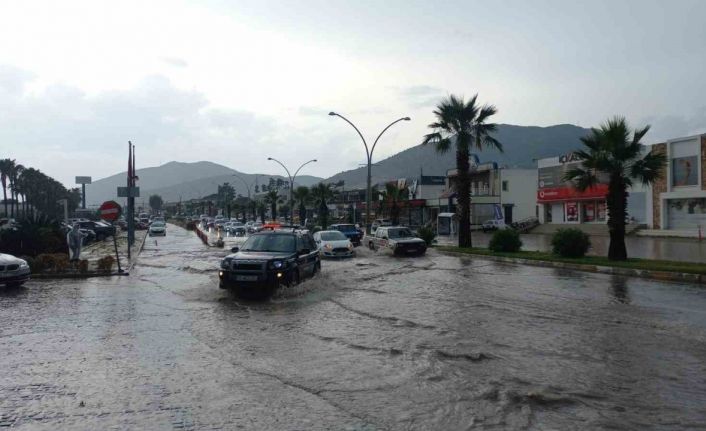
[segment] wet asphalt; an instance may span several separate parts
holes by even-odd
[[[74,281],[30,282],[20,289],[0,289],[0,429],[55,430],[141,429],[348,430],[494,430],[517,429],[558,430],[612,429],[629,430],[681,430],[706,428],[706,289],[698,286],[492,262],[482,259],[443,255],[431,250],[426,257],[400,259],[359,248],[356,259],[324,262],[322,274],[267,302],[246,302],[217,287],[217,266],[225,250],[204,247],[194,235],[170,224],[166,238],[149,239],[130,276]]]

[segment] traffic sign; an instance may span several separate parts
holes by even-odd
[[[130,197],[134,198],[136,197],[140,197],[140,188],[138,187],[118,187],[117,190],[118,197]]]
[[[103,220],[110,221],[115,221],[120,217],[121,213],[121,207],[117,202],[113,201],[106,201],[99,207],[100,216]]]

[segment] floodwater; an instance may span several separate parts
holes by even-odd
[[[706,263],[706,241],[700,241],[690,238],[664,238],[629,236],[626,239],[626,245],[629,257],[666,260]],[[521,234],[523,245],[523,250],[542,251],[551,251],[551,235],[535,234]],[[588,254],[606,256],[608,252],[609,242],[609,237],[595,235],[590,237],[592,246]],[[486,247],[492,235],[491,233],[472,232],[473,246]]]
[[[268,302],[247,302],[217,288],[216,269],[224,250],[205,248],[193,234],[170,225],[167,238],[149,239],[130,277],[67,282],[32,282],[22,289],[0,290],[0,425],[24,429],[131,429],[376,430],[495,430],[518,429],[557,430],[613,429],[628,430],[681,430],[706,428],[706,291],[699,286],[500,263],[480,259],[442,255],[432,250],[426,257],[399,259],[360,248],[356,259],[324,262],[322,274]]]

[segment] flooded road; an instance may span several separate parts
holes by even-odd
[[[303,292],[288,293],[264,303],[242,301],[217,287],[216,268],[225,251],[204,247],[193,234],[170,225],[167,238],[149,239],[130,277],[29,283],[25,288],[0,290],[0,425],[24,429],[108,429],[389,430],[621,429],[685,430],[706,428],[706,289],[697,286],[498,263],[481,259],[443,255],[431,250],[425,258],[398,259],[359,248],[359,256],[352,260],[323,262],[323,273],[301,285]]]

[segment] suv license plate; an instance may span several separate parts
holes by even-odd
[[[408,253],[412,253],[417,252],[417,249],[415,248],[408,248],[407,251]]]
[[[236,277],[236,281],[257,281],[258,279],[259,278],[255,275],[237,275]]]

